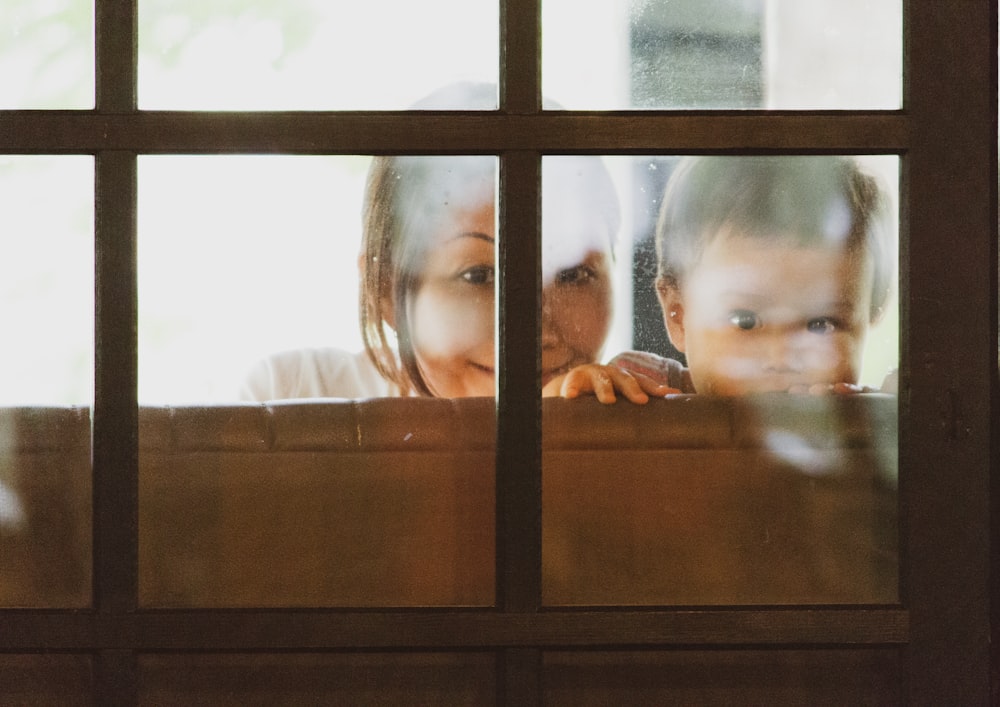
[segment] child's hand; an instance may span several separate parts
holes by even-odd
[[[661,396],[682,391],[659,383],[648,377],[626,371],[614,366],[594,363],[578,366],[567,373],[552,380],[543,389],[542,396],[559,396],[569,399],[575,398],[582,394],[593,393],[601,403],[608,404],[616,402],[616,391],[620,392],[630,401],[637,404],[645,404],[649,399],[649,395]]]

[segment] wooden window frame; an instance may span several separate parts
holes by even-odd
[[[998,441],[997,326],[997,0],[904,0],[905,104],[900,111],[741,111],[545,112],[540,109],[540,0],[501,1],[501,110],[494,112],[211,112],[137,110],[137,0],[96,0],[96,106],[95,110],[0,111],[0,154],[87,154],[95,156],[96,355],[93,446],[94,602],[87,611],[0,610],[0,653],[78,652],[93,656],[96,704],[136,704],[138,654],[145,652],[458,649],[495,651],[498,657],[498,704],[540,705],[542,652],[550,648],[895,647],[902,657],[904,702],[915,704],[986,704],[998,689],[991,649],[991,608],[1000,609],[990,567],[997,562],[997,494],[991,494]],[[497,466],[497,606],[487,610],[367,611],[146,611],[137,607],[138,417],[137,409],[136,164],[140,154],[301,153],[306,154],[463,153],[497,154],[500,158],[501,296]],[[555,610],[541,606],[541,498],[540,409],[536,368],[538,322],[508,314],[539,309],[540,162],[542,154],[676,154],[695,153],[890,153],[902,156],[900,469],[901,473],[901,600],[896,606],[589,610]]]

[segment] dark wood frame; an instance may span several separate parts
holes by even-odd
[[[885,112],[540,112],[539,0],[501,1],[501,111],[493,113],[233,113],[139,112],[136,103],[136,0],[96,0],[96,110],[0,112],[0,153],[91,154],[96,156],[96,383],[93,422],[94,524],[94,606],[88,611],[0,610],[0,653],[80,652],[94,655],[96,704],[136,704],[138,652],[443,648],[497,651],[499,704],[533,705],[541,703],[541,658],[544,647],[897,647],[902,657],[904,701],[914,704],[987,704],[996,694],[996,675],[991,682],[990,607],[999,605],[989,569],[995,559],[997,494],[991,494],[997,439],[997,4],[995,0],[905,0],[905,109]],[[715,152],[897,153],[903,156],[900,427],[902,587],[899,606],[592,610],[560,611],[541,607],[540,416],[536,363],[537,322],[501,314],[497,487],[497,607],[488,610],[364,611],[143,611],[137,607],[137,523],[136,156],[151,153],[386,153],[394,152],[497,153],[501,161],[501,269],[502,313],[538,311],[538,245],[540,155],[565,152],[620,154]]]

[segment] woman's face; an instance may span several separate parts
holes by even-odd
[[[429,389],[437,397],[495,396],[496,388],[494,331],[495,327],[495,271],[496,231],[493,198],[477,206],[458,211],[446,225],[433,235],[410,307],[410,326],[415,357]],[[568,262],[559,264],[544,286],[542,300],[542,386],[551,378],[579,364],[596,360],[609,330],[611,314],[610,253],[590,250]]]

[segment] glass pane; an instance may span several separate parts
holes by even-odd
[[[0,315],[5,336],[0,394],[0,553],[0,606],[33,607],[78,607],[90,604],[91,553],[90,430],[88,408],[92,398],[93,284],[93,179],[91,157],[5,157],[0,160],[0,271]]]
[[[606,4],[601,9],[580,13],[574,0],[543,0],[543,92],[569,109],[609,110],[624,109],[899,109],[902,98],[902,0],[638,0]]]
[[[601,278],[590,269],[586,282],[566,277],[579,254],[543,276],[543,393],[582,398],[546,401],[543,411],[543,598],[547,604],[684,604],[879,603],[897,600],[897,408],[894,394],[899,339],[896,299],[898,157],[620,157],[604,159],[625,206],[615,251],[614,320],[631,324],[613,328],[597,364],[548,381],[546,361],[574,348],[573,339],[593,326],[595,306],[581,298]],[[549,186],[561,158],[544,158],[543,214],[568,212],[554,207],[564,195]],[[617,398],[649,394],[648,404],[623,401],[605,411],[594,397],[613,385]],[[543,233],[544,252],[572,252],[564,243],[586,232],[575,226],[556,244],[549,228]]]
[[[361,204],[369,157],[231,156],[227,157],[143,156],[139,158],[138,249],[139,293],[139,403],[202,403],[240,400],[242,383],[254,362],[280,351],[334,346],[352,352],[363,349],[357,320],[358,258],[361,242]]]
[[[658,704],[713,705],[889,705],[902,704],[900,655],[896,648],[842,650],[834,649],[810,650],[591,652],[547,652],[544,657],[543,695],[545,705],[582,707],[613,704],[647,705]]]
[[[140,704],[161,707],[172,705],[287,705],[347,704],[356,705],[494,705],[496,692],[495,657],[489,653],[424,653],[414,654],[357,654],[215,655],[172,656],[168,655],[148,655],[139,657]]]
[[[242,110],[288,109],[293,110],[404,109],[437,87],[456,81],[498,82],[498,3],[487,0],[432,0],[418,4],[401,0],[369,0],[361,3],[329,2],[325,0],[182,0],[139,0],[139,104],[145,109]],[[452,108],[483,108],[478,105],[447,105]]]
[[[140,598],[145,606],[258,606],[491,605],[494,593],[495,243],[496,160],[492,157],[150,157],[139,158],[139,210]],[[460,408],[447,398],[475,398]]]
[[[94,0],[52,0],[48,2],[33,0],[5,0],[0,5],[0,93],[0,109],[87,109],[94,107]]]
[[[91,657],[84,655],[22,655],[0,655],[0,695],[5,707],[85,707],[93,704],[92,694]]]

